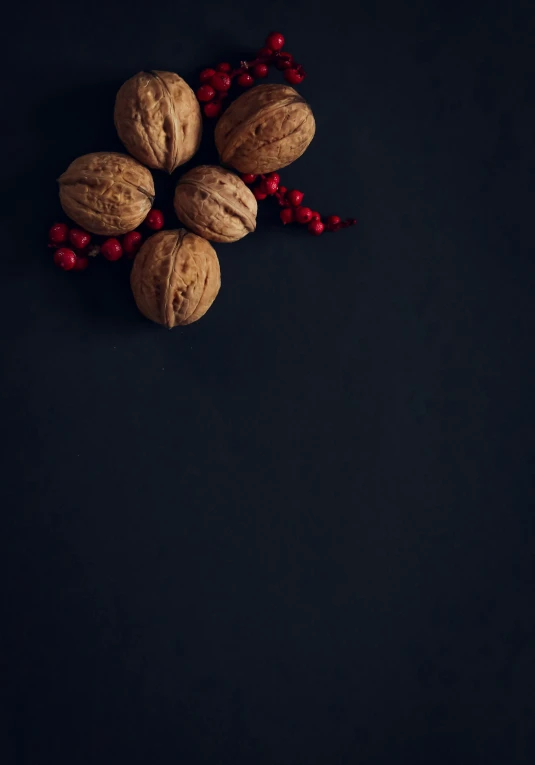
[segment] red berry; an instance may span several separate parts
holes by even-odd
[[[56,250],[53,258],[55,265],[67,271],[73,269],[76,263],[76,255],[72,249],[62,247]]]
[[[69,233],[69,241],[75,248],[79,249],[83,249],[88,246],[91,240],[90,235],[86,232],[80,229],[74,228]]]
[[[257,58],[264,58],[271,57],[273,53],[273,52],[270,48],[266,47],[262,47],[258,52],[257,56],[259,57]]]
[[[287,188],[284,186],[279,186],[279,193],[284,196],[287,192]]]
[[[227,73],[231,71],[232,68],[230,64],[226,62],[222,62],[224,63],[220,63],[216,66],[216,70],[219,72]]]
[[[294,189],[289,191],[286,196],[287,200],[292,206],[297,207],[300,205],[304,197],[304,193],[298,190]]]
[[[275,67],[280,71],[284,71],[288,69],[292,66],[292,62],[290,60],[279,58],[276,62]]]
[[[226,91],[230,88],[231,84],[231,80],[227,73],[220,72],[216,72],[210,79],[210,85],[217,91]]]
[[[293,56],[287,52],[281,51],[276,58],[275,63],[277,69],[282,71],[289,68],[292,66]]]
[[[269,173],[267,176],[267,180],[270,180],[275,182],[277,186],[279,189],[280,177],[277,173]]]
[[[312,214],[313,214],[311,209],[307,207],[297,207],[295,210],[295,218],[297,222],[301,224],[305,224],[309,223],[312,219]]]
[[[207,102],[212,100],[215,96],[215,92],[214,88],[207,84],[203,84],[197,91],[196,95],[199,101],[203,102]]]
[[[257,176],[253,174],[247,173],[246,174],[242,174],[241,177],[242,180],[245,184],[250,185],[255,182]]]
[[[341,223],[341,219],[339,216],[335,215],[331,215],[327,217],[326,222],[327,227],[332,228],[336,227],[337,226]]]
[[[50,229],[48,233],[49,240],[51,244],[58,245],[62,244],[67,241],[69,230],[67,224],[63,223],[55,223]]]
[[[284,72],[284,76],[287,82],[293,85],[300,84],[304,79],[304,74],[296,69],[294,68],[287,68]]]
[[[208,82],[215,73],[215,70],[212,68],[206,68],[201,71],[201,72],[199,76],[200,83],[204,83]]]
[[[267,192],[266,194],[262,189],[262,186],[258,186],[253,189],[253,193],[256,199],[259,201],[265,200],[267,196]]]
[[[251,87],[254,83],[254,78],[250,74],[246,73],[242,73],[237,79],[238,85],[242,87]]]
[[[203,110],[206,117],[210,118],[214,118],[218,116],[221,111],[222,105],[220,102],[210,102],[203,105]]]
[[[131,231],[123,236],[122,245],[124,252],[131,256],[135,255],[141,246],[142,236],[139,231]]]
[[[121,258],[123,254],[123,249],[118,239],[114,238],[109,238],[102,244],[101,249],[101,254],[109,261],[115,261]]]
[[[76,261],[74,267],[75,272],[76,271],[82,271],[86,269],[88,267],[89,261],[88,257],[84,256],[80,256],[75,259],[77,260]]]
[[[278,51],[282,49],[285,41],[283,35],[276,32],[272,32],[266,39],[265,45],[269,48],[274,51]]]
[[[308,231],[313,235],[318,236],[322,234],[325,228],[324,224],[321,221],[313,220],[308,224]]]
[[[280,211],[280,217],[284,225],[294,222],[294,210],[291,208],[285,208]]]
[[[157,231],[163,228],[164,224],[164,218],[163,213],[159,210],[153,208],[149,213],[146,218],[144,222],[149,229]]]
[[[312,220],[321,220],[321,217],[319,213],[315,211],[313,211],[312,216]]]
[[[262,184],[262,191],[269,195],[273,195],[277,192],[278,186],[277,181],[272,179],[266,178]]]
[[[260,64],[256,64],[253,68],[253,72],[256,78],[265,78],[268,74],[269,69],[267,65],[262,63]]]

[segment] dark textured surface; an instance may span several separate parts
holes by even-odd
[[[298,765],[527,765],[534,761],[533,460],[534,318],[533,185],[533,12],[531,3],[371,3],[347,11],[336,3],[192,4],[165,1],[155,4],[18,3],[5,26],[2,291],[3,362],[3,530],[2,691],[5,695],[0,756],[5,765],[135,763]],[[314,108],[318,132],[306,155],[282,174],[287,185],[301,187],[314,209],[359,217],[359,228],[319,238],[279,225],[273,206],[262,205],[257,234],[221,247],[222,291],[206,318],[191,327],[166,332],[143,319],[130,296],[127,264],[99,262],[83,275],[59,273],[43,243],[48,225],[59,215],[55,179],[78,154],[121,148],[113,129],[113,100],[120,83],[140,69],[174,69],[194,85],[197,68],[251,53],[275,27],[310,75],[299,89]],[[171,226],[173,181],[157,176],[157,193]],[[216,158],[209,130],[197,161]]]

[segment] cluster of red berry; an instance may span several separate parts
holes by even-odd
[[[292,85],[300,84],[306,76],[303,67],[295,62],[291,54],[282,50],[284,43],[284,36],[276,31],[267,36],[265,46],[259,50],[255,59],[251,61],[242,61],[237,69],[233,69],[229,63],[219,63],[215,68],[206,68],[201,71],[200,76],[201,85],[196,93],[198,100],[204,104],[203,110],[206,117],[213,118],[218,117],[222,109],[222,102],[227,97],[234,78],[240,87],[248,88],[254,85],[256,79],[262,79],[268,76],[269,66],[273,66],[284,73],[285,80]]]
[[[89,263],[89,258],[101,254],[109,261],[117,261],[125,254],[132,259],[141,247],[143,236],[138,230],[125,233],[120,240],[116,238],[106,238],[100,245],[95,243],[91,246],[92,237],[88,232],[75,227],[71,228],[65,223],[55,223],[48,232],[49,247],[54,248],[54,264],[66,271],[81,271],[86,269]],[[150,231],[158,231],[164,227],[164,217],[161,211],[152,208],[143,223]]]
[[[241,179],[248,185],[257,184],[251,189],[257,201],[261,201],[270,196],[276,199],[281,207],[280,217],[284,225],[294,222],[307,225],[309,231],[312,235],[319,236],[325,231],[332,232],[357,224],[355,219],[349,219],[342,221],[340,217],[335,215],[330,215],[323,221],[320,214],[308,207],[302,205],[304,193],[296,189],[289,190],[285,187],[280,185],[280,176],[276,172],[258,176],[251,174],[242,174]]]

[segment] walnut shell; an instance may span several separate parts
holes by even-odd
[[[161,231],[148,238],[144,243],[135,259],[131,274],[131,285],[135,301],[141,313],[149,319],[170,328],[180,325],[187,325],[201,318],[209,308],[217,296],[221,283],[219,262],[215,251],[205,239],[183,229]]]
[[[181,177],[175,191],[174,204],[177,215],[184,224],[197,234],[215,242],[232,242],[237,241],[256,228],[257,202],[252,192],[237,175],[218,166],[203,165],[194,168]]]
[[[233,102],[220,118],[215,129],[215,141],[222,163],[233,167],[243,173],[263,174],[285,167],[302,155],[314,137],[315,129],[315,122],[311,109],[304,99],[292,88],[284,85],[271,84],[257,86],[244,93]]]
[[[149,167],[166,171],[170,173],[190,159],[199,147],[202,134],[202,117],[199,103],[193,91],[181,77],[173,72],[153,71],[138,73],[123,84],[119,90],[116,97],[114,117],[116,128],[120,138],[129,152],[141,162]]]
[[[67,216],[91,233],[102,235],[118,235],[134,230],[145,218],[153,205],[155,190],[152,176],[149,170],[127,155],[113,152],[99,152],[85,155],[73,161],[58,180],[60,189],[60,202]]]

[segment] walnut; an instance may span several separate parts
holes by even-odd
[[[237,175],[218,166],[203,165],[194,168],[181,177],[175,190],[174,205],[178,218],[191,230],[209,240],[219,242],[230,242],[237,241],[256,228],[257,202],[252,192]]]
[[[315,122],[311,109],[305,101],[293,88],[283,85],[271,84],[257,86],[246,92],[236,99],[222,115],[215,128],[215,141],[222,163],[233,167],[243,173],[263,174],[271,172],[289,165],[304,153],[315,134]]]
[[[119,235],[135,229],[144,219],[151,208],[154,198],[155,190],[152,176],[149,170],[127,155],[113,152],[99,152],[85,155],[75,159],[58,180],[60,189],[60,201],[64,211],[71,219],[90,232],[101,235]]]
[[[170,173],[190,159],[199,148],[202,132],[202,117],[199,103],[194,93],[187,83],[175,73],[162,71],[139,72],[123,84],[116,96],[114,118],[117,131],[121,140],[129,152],[141,162],[149,167],[166,171]]]
[[[201,318],[209,308],[217,296],[220,286],[220,270],[218,258],[212,246],[204,239],[183,229],[161,231],[148,238],[142,246],[135,260],[131,274],[131,285],[135,301],[140,311],[149,319],[170,328],[180,325],[187,325]]]

